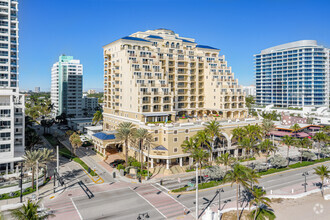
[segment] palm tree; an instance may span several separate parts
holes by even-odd
[[[286,145],[287,147],[287,161],[288,159],[287,167],[288,167],[290,162],[289,151],[291,146],[294,146],[295,140],[293,137],[286,135],[282,138],[282,143]]]
[[[34,186],[35,170],[37,163],[41,158],[41,151],[33,150],[35,151],[26,151],[24,156],[23,157],[25,161],[26,165],[32,169],[32,189],[34,189]],[[38,177],[38,174],[37,175]]]
[[[119,124],[117,129],[115,130],[119,133],[116,134],[116,136],[119,140],[125,144],[125,152],[126,160],[125,162],[127,167],[128,163],[128,144],[129,142],[132,138],[134,134],[136,129],[134,125],[130,122],[123,122]]]
[[[227,174],[225,176],[225,181],[231,182],[231,186],[233,186],[233,184],[236,184],[236,199],[237,215],[237,219],[239,220],[239,216],[238,203],[239,203],[238,199],[239,185],[242,185],[246,187],[248,186],[248,182],[249,178],[248,179],[249,171],[250,169],[238,163],[234,165],[232,170],[229,170]]]
[[[95,126],[99,121],[103,120],[103,115],[101,111],[96,111],[94,114],[93,120],[92,121]]]
[[[268,157],[270,152],[275,150],[276,147],[273,145],[272,141],[268,140],[270,139],[266,139],[260,143],[258,147],[259,147],[259,150],[264,151],[266,152],[265,159],[266,161],[265,162],[267,163],[267,157]]]
[[[262,204],[250,213],[250,216],[252,220],[255,216],[255,220],[272,220],[276,219],[276,215],[274,214],[274,210],[271,208],[267,206]]]
[[[302,164],[302,160],[304,149],[312,147],[311,146],[311,141],[307,138],[302,138],[295,140],[295,142],[294,143],[296,147],[300,149],[301,155],[301,161],[300,161]]]
[[[327,138],[327,135],[326,134],[322,132],[320,132],[316,133],[313,137],[313,140],[317,142],[318,142],[318,152],[317,159],[319,159],[320,152],[321,148],[321,142],[325,142]]]
[[[226,167],[225,168],[226,173],[227,171],[228,166],[229,166],[235,162],[235,160],[227,151],[225,154],[221,154],[220,156],[216,158],[216,163],[218,164],[222,164]]]
[[[262,206],[265,206],[270,207],[271,200],[269,198],[265,197],[266,193],[261,187],[254,186],[251,190],[253,197],[250,201],[250,205],[249,206],[255,205],[256,207],[255,211],[254,212],[254,218],[252,219],[256,220],[258,215],[260,215],[259,210],[260,212],[259,208]]]
[[[212,141],[210,137],[210,135],[209,137],[205,130],[201,130],[199,131],[198,131],[195,137],[197,145],[198,146],[202,148],[205,146],[207,147],[210,153],[209,155],[211,156],[212,154],[212,148],[210,144],[208,144]],[[211,162],[211,159],[210,160]]]
[[[326,133],[326,134],[330,134],[330,126],[324,126],[322,129],[322,131]]]
[[[289,128],[293,130],[291,131],[295,134],[293,135],[296,136],[297,131],[301,130],[301,126],[300,128],[299,124],[295,124],[293,125]]]
[[[11,211],[11,214],[14,219],[21,220],[42,220],[47,219],[50,217],[54,217],[54,214],[43,213],[43,215],[39,217],[38,210],[40,207],[38,202],[35,203],[30,200],[28,200],[26,204],[23,204],[23,206],[21,208],[17,209]]]
[[[321,165],[323,166],[319,166],[313,169],[315,170],[314,174],[316,174],[320,177],[321,181],[321,192],[323,198],[324,195],[323,187],[324,183],[324,179],[329,179],[330,177],[330,171],[327,166]]]
[[[269,136],[271,131],[273,131],[275,128],[275,126],[272,120],[268,119],[263,119],[262,125],[262,129],[264,133],[265,137]]]
[[[214,150],[215,140],[218,137],[220,137],[221,127],[220,123],[217,121],[213,120],[206,123],[206,127],[205,130],[207,134],[211,137],[210,139],[211,145],[210,150],[211,148],[211,160],[212,162],[213,158],[212,150]]]
[[[200,168],[199,173],[200,171],[200,175],[201,177],[202,166],[203,162],[209,157],[209,153],[203,149],[198,147],[194,148],[193,149],[191,152],[191,156],[196,162],[197,163],[198,163]],[[198,182],[198,180],[195,181]]]
[[[181,145],[182,148],[185,153],[191,153],[191,152],[194,148],[198,148],[197,147],[196,139],[194,137],[190,137],[189,139],[184,141]]]
[[[44,148],[41,152],[41,157],[40,159],[41,163],[44,167],[45,168],[44,173],[44,181],[46,181],[47,175],[47,166],[48,168],[47,164],[50,162],[55,160],[55,156],[53,150],[47,149]]]
[[[152,135],[147,129],[139,128],[134,133],[134,137],[139,145],[140,160],[141,166],[141,174],[143,171],[143,147],[146,145],[151,145],[153,141],[153,137]]]
[[[247,173],[247,176],[250,183],[251,189],[253,188],[253,184],[257,183],[256,184],[260,183],[259,182],[258,179],[260,178],[260,174],[255,170],[251,169],[249,169]]]
[[[244,132],[245,133],[243,128],[239,127],[238,127],[232,130],[232,137],[233,135],[232,139],[234,139],[238,142],[240,142],[244,136]]]
[[[251,152],[250,152],[252,149],[254,145],[254,141],[247,137],[243,137],[241,141],[238,143],[238,147],[242,149],[245,149],[245,153],[247,157],[249,157]]]

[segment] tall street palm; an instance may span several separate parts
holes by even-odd
[[[35,203],[30,200],[28,200],[26,204],[24,202],[23,205],[21,208],[17,209],[11,211],[11,215],[14,219],[21,220],[41,220],[48,219],[49,217],[53,217],[56,215],[45,213],[44,212],[42,216],[39,216],[38,210],[40,207],[38,202]]]
[[[204,148],[202,147],[207,147],[210,153],[209,156],[212,157],[212,148],[210,144],[208,144],[212,141],[211,140],[210,136],[207,134],[205,130],[200,130],[202,131],[198,131],[195,137],[196,138],[196,142],[199,147]],[[211,162],[211,159],[210,160]]]
[[[32,189],[33,189],[35,185],[34,181],[35,177],[35,171],[37,163],[41,158],[41,151],[33,150],[35,151],[26,151],[24,156],[23,157],[25,161],[25,164],[32,169]],[[38,174],[37,175],[38,177]]]
[[[259,183],[258,179],[260,178],[260,174],[255,170],[251,169],[248,169],[247,176],[247,178],[250,183],[251,189],[252,189],[254,184],[258,184]]]
[[[271,200],[269,198],[265,197],[266,193],[261,187],[254,186],[251,191],[253,196],[249,203],[250,203],[250,208],[253,205],[257,206],[256,207],[254,214],[254,218],[252,219],[256,220],[259,213],[259,207],[263,205],[270,207]]]
[[[151,145],[153,141],[153,137],[152,134],[146,129],[140,128],[136,130],[134,134],[134,137],[139,145],[140,160],[141,166],[141,174],[143,171],[143,147],[149,145]]]
[[[240,185],[247,187],[248,185],[248,177],[249,169],[246,167],[237,163],[237,164],[234,165],[232,170],[229,170],[225,177],[225,181],[227,181],[231,183],[231,186],[233,186],[233,184],[236,184],[236,199],[237,215],[237,219],[239,220],[239,208],[238,204],[239,204],[238,198],[239,186]]]
[[[228,166],[232,165],[235,161],[235,160],[227,151],[225,154],[221,154],[220,156],[216,158],[216,163],[218,164],[222,164],[225,166],[225,170],[227,173]]]
[[[255,215],[257,213],[255,220],[275,220],[276,218],[276,216],[273,209],[263,204],[256,209],[258,210],[253,210],[250,215],[252,219]]]
[[[263,119],[262,125],[262,129],[265,136],[266,137],[270,135],[270,132],[274,130],[275,128],[275,126],[272,120],[268,119]]]
[[[213,120],[206,123],[206,126],[205,130],[207,134],[211,137],[210,139],[211,145],[210,147],[213,151],[215,147],[215,139],[218,137],[220,137],[221,127],[220,123],[217,121]],[[212,150],[211,153],[211,162],[213,159]]]
[[[293,137],[286,135],[282,138],[282,143],[286,145],[287,147],[287,161],[288,159],[287,167],[288,167],[290,162],[289,151],[291,146],[294,146],[295,142],[295,139]]]
[[[199,174],[201,177],[202,166],[203,162],[207,160],[208,157],[209,159],[209,153],[203,149],[199,147],[195,147],[197,148],[193,148],[193,150],[191,152],[191,156],[194,160],[195,161],[199,164],[200,170],[199,169],[200,174]],[[196,182],[198,181],[197,179]]]
[[[94,125],[98,124],[99,121],[103,120],[103,115],[101,111],[96,111],[94,114],[92,121]]]
[[[329,179],[330,177],[330,171],[327,166],[321,165],[323,166],[319,166],[313,169],[315,170],[314,174],[316,174],[320,177],[321,181],[321,192],[323,198],[324,195],[324,190],[323,185],[324,187],[324,181],[325,179]]]
[[[127,167],[128,163],[128,144],[131,139],[132,139],[136,129],[134,125],[130,122],[123,122],[119,124],[117,129],[115,130],[119,133],[116,134],[116,136],[120,141],[124,143],[125,147],[125,154],[126,160],[125,162]]]
[[[313,140],[317,142],[318,142],[318,150],[317,159],[319,159],[321,147],[321,143],[326,141],[327,140],[327,136],[326,134],[322,132],[320,132],[316,133],[313,137]]]
[[[44,176],[44,181],[46,181],[47,175],[46,175],[47,173],[48,163],[54,161],[55,159],[55,155],[53,150],[47,149],[44,148],[41,152],[41,156],[40,161],[41,159],[41,164],[43,165],[45,169]]]
[[[247,157],[251,156],[251,151],[253,150],[254,142],[254,141],[247,137],[243,137],[241,141],[238,143],[238,147],[245,150],[245,155],[246,153]]]

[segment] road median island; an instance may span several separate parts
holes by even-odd
[[[290,167],[278,168],[272,168],[266,171],[259,172],[261,178],[265,178],[265,177],[296,170],[317,164],[320,164],[325,163],[330,161],[330,158],[324,158],[319,160],[311,161],[303,161],[302,163],[298,163],[290,165],[288,166]],[[227,182],[221,181],[211,181],[206,183],[202,183],[198,185],[199,189],[199,191],[206,191],[219,188],[222,187],[230,185],[225,183]],[[180,188],[169,191],[170,194],[190,194],[195,193],[195,188],[190,190],[186,190],[189,189],[189,186],[185,186]]]

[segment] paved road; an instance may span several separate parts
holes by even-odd
[[[291,186],[297,184],[304,184],[304,178],[302,175],[303,172],[310,172],[306,180],[315,180],[315,183],[319,183],[319,179],[317,175],[313,174],[313,168],[320,165],[315,165],[307,168],[303,168],[296,170],[292,170],[284,173],[271,175],[266,177],[261,178],[258,185],[263,186],[268,194],[272,190],[274,191],[282,188]],[[170,195],[176,199],[190,209],[190,210],[195,211],[195,204],[194,206],[195,198],[195,194],[183,194],[179,195]],[[228,199],[235,200],[236,198],[236,186],[231,187],[227,185],[223,187],[225,192],[221,194],[221,198],[223,201]],[[200,204],[200,209],[206,207],[200,203],[204,202],[203,198],[211,200],[216,193],[216,189],[212,189],[204,192],[199,192]],[[216,205],[219,203],[217,198],[213,204]],[[330,161],[325,164],[329,167]],[[307,189],[312,186],[307,186]],[[303,186],[300,187],[303,189]]]

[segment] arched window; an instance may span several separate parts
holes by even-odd
[[[169,42],[166,42],[166,47],[169,47]]]
[[[178,42],[176,45],[176,48],[180,48],[180,44]]]
[[[175,48],[175,45],[173,41],[171,44],[171,48]]]

